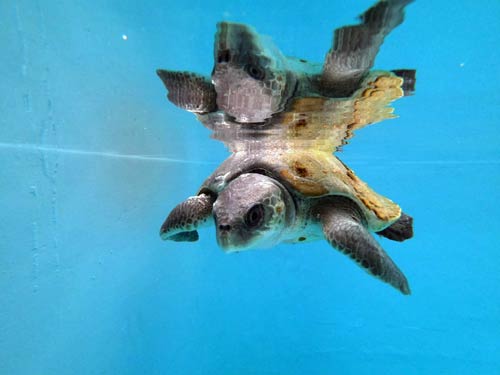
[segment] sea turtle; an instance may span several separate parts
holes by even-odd
[[[327,55],[324,64],[311,63],[301,59],[285,57],[269,38],[258,34],[254,29],[246,25],[228,22],[218,23],[215,40],[214,53],[215,62],[211,79],[195,73],[160,70],[156,71],[169,91],[168,97],[171,102],[184,109],[201,115],[221,110],[230,119],[236,122],[258,124],[267,122],[273,115],[284,111],[295,98],[320,96],[338,98],[348,97],[359,88],[360,84],[369,72],[380,47],[386,35],[404,20],[404,7],[413,0],[381,0],[360,16],[362,22],[357,25],[343,27],[335,30],[333,46]],[[414,77],[414,70],[399,70],[398,75],[403,76],[407,83],[406,91],[410,93]]]
[[[392,110],[387,104],[413,89],[414,71],[384,72],[368,72],[384,36],[402,20],[402,9],[408,1],[386,0],[379,3],[362,15],[362,25],[337,29],[334,46],[321,73],[308,73],[312,65],[304,63],[305,69],[284,70],[269,59],[262,81],[259,74],[248,66],[232,69],[232,49],[239,49],[244,56],[237,59],[240,65],[264,54],[250,46],[263,46],[239,24],[222,24],[216,40],[242,41],[228,48],[229,58],[223,52],[223,43],[216,43],[216,65],[213,76],[214,82],[226,80],[234,74],[237,79],[227,84],[212,84],[209,80],[191,73],[159,72],[169,92],[169,99],[183,108],[195,112],[202,123],[214,131],[213,137],[226,143],[233,154],[206,179],[197,194],[174,207],[160,229],[162,239],[177,241],[197,241],[197,228],[214,222],[218,244],[228,252],[271,246],[280,242],[300,242],[326,238],[330,244],[352,258],[370,273],[389,283],[405,294],[411,293],[406,278],[369,233],[374,232],[393,240],[402,241],[413,236],[412,218],[402,212],[398,205],[373,191],[333,154],[352,135],[352,131],[371,123],[392,117]],[[282,71],[281,84],[275,94],[265,86],[238,86],[238,82],[250,82],[240,73],[242,69],[260,83]],[[293,81],[295,89],[291,93],[286,86]],[[234,34],[230,39],[225,34]],[[266,55],[276,57],[276,53]]]
[[[215,223],[217,242],[225,250],[230,252],[272,246],[281,242],[297,243],[325,238],[335,248],[348,255],[369,272],[394,286],[405,294],[411,293],[406,278],[375,240],[369,232],[376,232],[391,239],[402,241],[412,236],[412,219],[401,212],[400,207],[390,200],[374,192],[331,152],[332,136],[327,142],[331,145],[322,150],[314,143],[310,143],[309,133],[305,136],[296,132],[294,128],[277,125],[264,131],[233,126],[219,130],[233,152],[204,182],[196,195],[185,200],[173,209],[161,227],[160,234],[163,239],[177,241],[196,241],[198,237],[197,228]],[[323,127],[320,123],[312,122],[305,127]]]

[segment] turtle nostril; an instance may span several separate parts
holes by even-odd
[[[230,231],[231,227],[230,225],[219,225],[219,230],[224,231]]]

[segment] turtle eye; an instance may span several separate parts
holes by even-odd
[[[249,63],[246,67],[246,70],[247,72],[253,79],[258,80],[263,80],[265,76],[265,71],[260,67],[256,65],[250,64]]]
[[[226,49],[227,50],[222,50],[218,53],[217,62],[220,63],[226,63],[230,61],[231,57],[230,51]]]
[[[264,219],[264,215],[265,211],[264,207],[261,203],[256,205],[252,206],[247,212],[245,216],[245,223],[248,227],[253,228],[255,228],[261,225]]]

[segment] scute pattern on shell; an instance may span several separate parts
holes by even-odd
[[[287,155],[288,168],[282,169],[280,173],[281,177],[303,196],[313,198],[328,195],[342,195],[357,201],[362,210],[370,228],[375,231],[382,230],[400,217],[401,213],[401,208],[391,200],[375,192],[349,168],[337,158],[328,153],[320,152],[306,151],[293,152]]]

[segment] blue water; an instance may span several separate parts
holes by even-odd
[[[322,62],[334,28],[354,21],[354,17],[372,5],[372,1],[309,1],[298,4],[282,0],[230,1],[51,1],[5,0],[0,3],[0,316],[0,374],[214,374],[221,375],[500,374],[500,214],[499,50],[500,4],[497,0],[474,2],[418,1],[408,7],[406,21],[387,38],[375,63],[379,69],[414,68],[418,70],[417,94],[394,103],[399,117],[361,130],[340,157],[377,191],[393,199],[415,218],[415,238],[402,244],[381,239],[382,245],[408,276],[413,294],[407,297],[369,276],[348,259],[321,242],[227,255],[217,248],[213,229],[203,230],[197,244],[162,243],[157,231],[172,206],[194,193],[205,178],[228,154],[190,114],[171,105],[155,72],[156,67],[211,73],[214,26],[219,19],[243,22],[272,37],[284,53]]]

